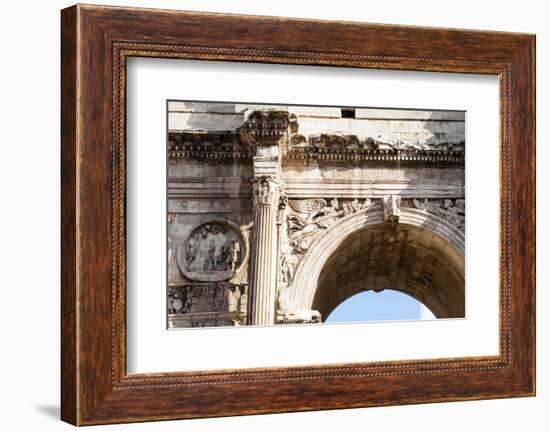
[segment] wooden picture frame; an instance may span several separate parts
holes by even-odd
[[[65,422],[81,425],[361,407],[526,396],[535,395],[535,35],[264,17],[79,5],[62,10],[61,42],[62,172],[62,234],[61,417]],[[467,357],[373,363],[128,375],[126,371],[125,194],[125,135],[126,59],[133,56],[308,65],[324,65],[381,69],[492,74],[500,77],[501,198],[500,243],[500,355],[492,357]]]

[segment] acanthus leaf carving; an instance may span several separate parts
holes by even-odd
[[[252,182],[252,188],[253,202],[254,206],[263,205],[268,205],[275,208],[279,204],[280,192],[280,184],[277,179],[271,176],[262,176],[254,179]]]

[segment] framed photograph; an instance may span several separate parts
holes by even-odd
[[[535,36],[523,34],[80,5],[62,10],[62,185],[62,420],[82,425],[528,396],[535,395]]]

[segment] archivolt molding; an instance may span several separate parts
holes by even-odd
[[[311,309],[319,276],[326,261],[352,233],[370,226],[378,225],[386,222],[383,206],[376,204],[344,217],[332,225],[315,239],[298,263],[292,282],[289,294],[289,298],[293,308],[300,309]],[[442,238],[459,254],[464,255],[465,245],[464,233],[441,217],[419,209],[404,207],[400,207],[398,223],[410,225],[426,229]]]

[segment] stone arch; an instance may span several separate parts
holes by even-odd
[[[290,302],[293,308],[319,310],[323,319],[341,302],[359,292],[372,289],[377,290],[392,288],[408,294],[422,302],[438,317],[464,317],[464,233],[438,216],[415,208],[400,208],[399,223],[386,223],[382,206],[374,205],[369,208],[343,218],[314,240],[298,264],[289,295]],[[346,279],[335,279],[344,270],[349,271]],[[368,268],[374,273],[364,274]],[[422,266],[423,260],[429,264]],[[429,267],[432,271],[426,272]]]

